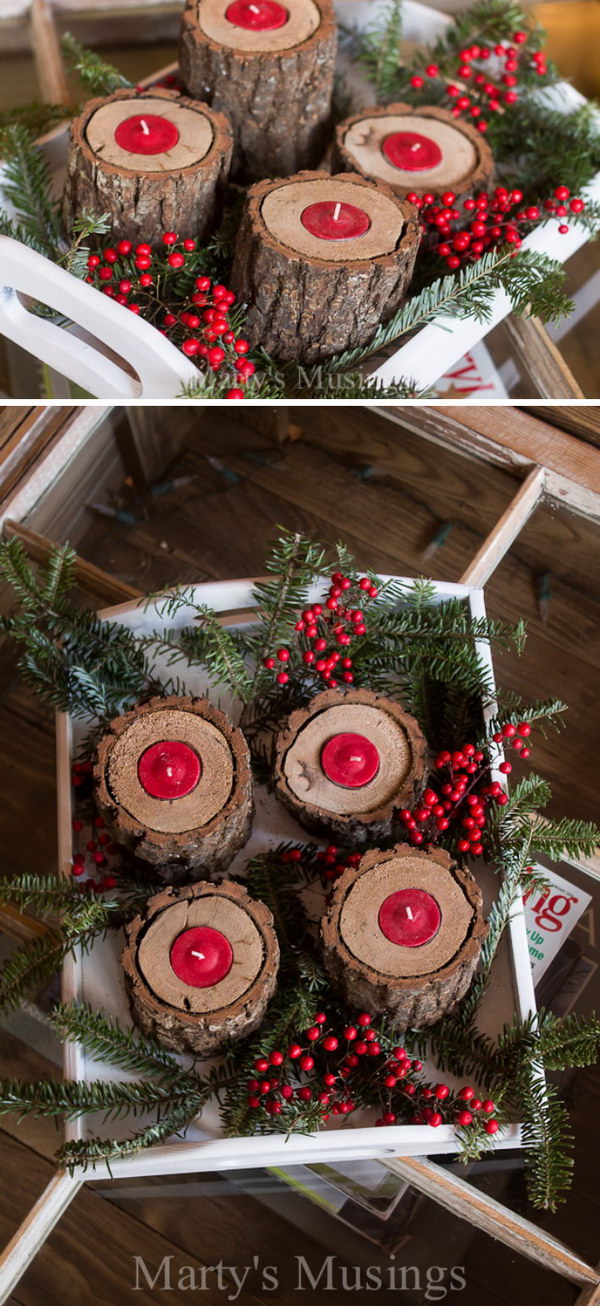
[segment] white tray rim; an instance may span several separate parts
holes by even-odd
[[[219,1169],[244,1168],[404,1156],[451,1154],[458,1150],[453,1126],[443,1125],[434,1131],[428,1126],[406,1125],[386,1127],[355,1127],[322,1131],[312,1136],[265,1135],[161,1144],[109,1164],[114,1178],[190,1173]],[[69,875],[72,856],[72,790],[70,782],[71,719],[66,713],[57,713],[58,840],[59,874]],[[511,914],[507,932],[518,1016],[525,1018],[536,1010],[522,899],[519,895]],[[192,587],[199,600],[222,612],[237,607],[244,609],[254,607],[251,580],[202,583]],[[436,599],[440,602],[450,598],[466,598],[473,619],[485,617],[484,590],[458,584],[436,583]],[[81,1000],[84,961],[79,952],[67,956],[62,971],[62,1001],[68,1002]],[[65,1079],[84,1081],[86,1068],[81,1046],[68,1040],[63,1046],[63,1070]],[[100,615],[105,619],[118,621],[121,616],[131,615],[143,605],[143,599],[105,609]],[[521,1146],[521,1126],[517,1123],[506,1128],[496,1146],[505,1149]],[[84,1138],[84,1117],[65,1125],[65,1139],[74,1140]],[[478,652],[494,683],[494,672],[489,645],[478,641]],[[504,756],[498,747],[493,758],[492,776],[505,785],[505,777],[496,769]],[[414,579],[386,575],[383,580],[398,580],[410,587]],[[98,1168],[84,1171],[83,1178],[97,1178]],[[175,624],[186,624],[186,611],[182,608]],[[495,704],[489,704],[485,718],[493,717]],[[314,587],[313,601],[323,587]]]

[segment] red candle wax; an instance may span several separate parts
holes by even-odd
[[[200,758],[193,748],[183,742],[164,740],[149,746],[140,756],[138,764],[138,778],[146,793],[158,799],[171,800],[185,796],[195,788],[202,774],[202,764]]]
[[[403,131],[390,134],[384,139],[382,146],[382,152],[389,163],[398,168],[412,172],[418,172],[431,169],[439,165],[442,160],[442,152],[435,140],[416,132]]]
[[[187,985],[199,988],[205,988],[216,984],[227,976],[233,963],[233,952],[231,944],[224,934],[211,927],[194,927],[183,931],[175,940],[170,951],[170,964],[177,978]]]
[[[289,11],[275,0],[235,0],[225,11],[225,18],[236,27],[252,31],[265,31],[279,29],[289,21]]]
[[[124,119],[115,129],[115,140],[118,146],[127,152],[148,155],[163,153],[173,148],[179,140],[179,132],[175,124],[168,119],[160,115],[140,113]]]
[[[347,732],[338,734],[329,739],[322,748],[320,760],[323,772],[334,784],[348,788],[360,788],[369,783],[378,772],[380,759],[378,750],[373,742],[360,734]]]
[[[301,223],[311,234],[321,239],[330,240],[350,239],[360,237],[369,230],[371,222],[367,213],[358,207],[347,203],[332,201],[319,201],[308,206],[301,212]]]
[[[430,893],[418,888],[406,888],[394,892],[385,899],[380,908],[378,922],[382,933],[392,943],[408,947],[417,947],[428,943],[438,932],[441,921],[441,910],[437,901]]]

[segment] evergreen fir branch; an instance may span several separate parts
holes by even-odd
[[[120,89],[133,85],[117,68],[101,59],[96,52],[80,44],[71,34],[67,33],[62,37],[61,48],[69,63],[78,74],[89,96],[107,96]]]
[[[10,109],[0,111],[0,158],[5,159],[10,156],[11,144],[11,139],[7,129],[15,125],[23,128],[31,138],[36,139],[48,132],[53,128],[71,117],[73,111],[67,106],[56,104],[45,104],[37,101],[33,101],[24,105],[14,106]]]
[[[488,723],[488,736],[492,737],[504,723],[518,724],[520,722],[536,723],[545,738],[549,728],[559,731],[565,726],[563,715],[567,708],[567,704],[560,699],[554,698],[524,703],[519,695],[505,692],[501,695],[502,709],[498,716]]]
[[[375,24],[368,27],[362,35],[361,61],[365,66],[374,84],[377,104],[384,103],[389,97],[393,97],[394,89],[397,83],[403,22],[403,0],[391,0],[386,9]]]
[[[251,680],[233,634],[220,623],[218,617],[205,605],[196,605],[195,627],[192,636],[184,637],[184,645],[187,651],[193,652],[193,660],[206,667],[211,682],[216,685],[226,685],[245,703],[249,700],[251,689]]]
[[[187,1103],[176,1105],[166,1111],[156,1120],[125,1140],[108,1140],[97,1137],[69,1141],[61,1146],[56,1155],[57,1163],[71,1174],[105,1164],[110,1172],[110,1162],[118,1159],[135,1155],[144,1149],[162,1143],[172,1136],[181,1133],[197,1115],[201,1109],[204,1099],[200,1095],[196,1098],[190,1097]]]
[[[84,1004],[58,1004],[52,1014],[52,1023],[61,1040],[76,1042],[95,1060],[156,1081],[166,1087],[176,1084],[181,1088],[187,1083],[190,1092],[197,1091],[198,1081],[196,1077],[183,1071],[177,1060],[151,1039],[143,1038],[138,1032],[122,1027],[116,1019],[112,1019]]]
[[[6,236],[12,239],[16,240],[46,257],[48,252],[47,247],[37,236],[32,233],[15,219],[12,219],[4,209],[0,208],[0,236]]]
[[[55,933],[49,931],[47,936],[30,940],[19,946],[0,968],[0,1018],[4,1017],[19,1006],[23,999],[37,993],[51,981],[58,971],[68,948],[65,940]]]
[[[550,821],[537,815],[533,817],[531,836],[531,849],[533,853],[544,855],[557,862],[563,858],[592,857],[600,840],[600,830],[594,824],[571,818],[565,818],[555,821]]]
[[[36,1117],[61,1117],[67,1120],[72,1120],[88,1112],[103,1112],[105,1120],[115,1120],[130,1113],[134,1114],[153,1109],[188,1105],[190,1098],[189,1086],[184,1085],[180,1091],[172,1085],[154,1083],[102,1080],[89,1082],[66,1080],[62,1081],[54,1080],[25,1081],[18,1079],[0,1079],[0,1114],[32,1115]]]
[[[110,233],[111,227],[111,218],[110,214],[97,215],[83,210],[75,221],[70,231],[71,241],[70,248],[61,260],[67,271],[81,279],[88,275],[88,259],[91,251],[88,242],[91,237]]]
[[[58,915],[61,911],[75,909],[82,901],[82,891],[72,881],[59,879],[52,876],[38,876],[24,873],[15,878],[0,879],[0,896],[2,900],[15,904],[20,910],[31,905],[43,916]]]
[[[406,302],[388,322],[380,326],[368,344],[336,355],[325,364],[327,372],[337,371],[354,365],[439,317],[474,317],[479,323],[489,320],[495,293],[503,289],[511,299],[512,311],[518,314],[528,311],[545,322],[557,320],[572,311],[572,303],[563,293],[564,270],[559,263],[535,252],[523,250],[516,254],[510,247],[487,251],[477,263],[465,265],[457,274],[436,280]]]
[[[525,1173],[530,1200],[537,1209],[555,1211],[572,1182],[573,1160],[571,1153],[573,1140],[568,1114],[555,1086],[546,1082],[537,1072],[535,1067],[527,1066],[519,1078],[518,1093],[521,1110]]]
[[[258,693],[264,683],[270,681],[271,677],[262,666],[263,659],[288,635],[290,624],[297,619],[296,612],[306,604],[309,586],[324,569],[326,550],[297,533],[285,531],[273,548],[266,562],[266,569],[276,577],[273,581],[259,582],[252,593],[260,615],[260,626],[257,635],[252,637],[249,642],[255,658],[255,669],[251,689],[252,694]]]
[[[8,144],[8,156],[4,170],[4,195],[15,211],[20,225],[29,235],[41,245],[47,255],[55,260],[61,253],[60,219],[58,205],[52,196],[49,170],[43,154],[30,135],[23,126],[15,125],[8,128],[5,133]]]
[[[600,1021],[595,1014],[585,1018],[575,1013],[570,1013],[563,1017],[558,1017],[542,1008],[538,1013],[535,1036],[532,1040],[533,1052],[543,1063],[548,1070],[562,1071],[573,1066],[584,1067],[594,1064],[600,1055]]]

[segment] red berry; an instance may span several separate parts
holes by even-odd
[[[307,1071],[314,1069],[314,1060],[310,1055],[305,1054],[300,1057],[299,1063],[302,1070]]]
[[[284,647],[277,650],[277,659],[282,662],[287,662],[290,657],[290,650]]]
[[[440,1100],[443,1100],[449,1096],[450,1090],[448,1085],[444,1084],[438,1084],[435,1089],[435,1097]]]
[[[437,1128],[441,1124],[443,1119],[442,1115],[438,1112],[431,1112],[428,1119],[427,1123],[432,1127]]]
[[[185,263],[185,257],[182,253],[174,252],[168,256],[167,263],[174,269],[181,268]]]
[[[256,1060],[254,1064],[255,1068],[259,1073],[263,1073],[267,1071],[269,1067],[268,1061],[265,1057],[261,1057]]]
[[[508,762],[502,762],[498,768],[500,772],[507,775],[512,772],[512,763]]]
[[[289,677],[288,673],[284,672],[280,672],[276,677],[276,682],[279,684],[285,684],[289,681]]]
[[[293,1043],[288,1046],[287,1052],[288,1056],[292,1059],[296,1059],[302,1055],[302,1048],[298,1043]]]
[[[458,1113],[456,1120],[457,1124],[464,1127],[472,1123],[473,1118],[470,1111],[465,1110]]]
[[[346,1040],[351,1041],[355,1040],[357,1036],[357,1030],[355,1026],[348,1026],[343,1030],[343,1035]]]
[[[327,1051],[334,1051],[339,1047],[338,1040],[334,1035],[327,1035],[323,1040],[322,1047]]]
[[[481,1104],[483,1111],[489,1114],[495,1110],[495,1106],[494,1102],[488,1099],[489,1100],[484,1100]]]
[[[490,1120],[484,1125],[485,1131],[488,1135],[492,1135],[496,1133],[499,1129],[499,1125],[498,1121],[494,1120]]]

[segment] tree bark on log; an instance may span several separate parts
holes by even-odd
[[[114,841],[128,851],[152,881],[167,884],[185,883],[193,879],[199,867],[207,877],[223,872],[250,835],[253,810],[252,781],[248,746],[242,732],[206,699],[173,696],[153,699],[114,719],[98,744],[94,767],[94,785],[97,806]],[[148,747],[166,738],[184,742],[201,758],[202,772],[197,786],[186,796],[168,801],[147,795],[138,778],[139,758]]]
[[[232,179],[247,182],[271,176],[285,176],[319,163],[324,153],[329,136],[337,43],[337,26],[331,0],[316,0],[321,20],[316,31],[301,43],[286,50],[255,52],[231,48],[208,37],[200,26],[197,0],[189,0],[182,22],[179,56],[183,83],[191,95],[226,113],[233,126],[235,139],[232,164]]]
[[[121,958],[133,1019],[142,1032],[170,1050],[208,1056],[257,1030],[276,987],[279,962],[279,947],[271,914],[264,904],[251,898],[244,887],[231,882],[216,886],[206,881],[180,889],[167,888],[150,899],[144,910],[126,928],[126,945]],[[233,963],[227,975],[211,987],[194,987],[178,979],[170,963],[171,947],[181,934],[200,925],[222,932],[232,945]]]
[[[474,190],[488,189],[496,166],[491,150],[481,133],[469,123],[453,117],[451,113],[435,106],[415,107],[401,102],[387,105],[368,108],[338,124],[335,133],[332,168],[352,172],[388,185],[397,196],[404,197],[411,193],[429,192],[437,196],[451,190],[459,198],[464,198]],[[421,125],[414,119],[424,119],[431,138],[439,137],[439,143],[443,148],[443,159],[438,170],[413,171],[409,176],[396,168],[384,157],[381,147],[387,135],[398,131],[419,132]]]
[[[273,776],[276,795],[302,826],[313,833],[326,836],[342,848],[360,850],[373,843],[382,846],[403,837],[404,829],[395,814],[399,808],[412,807],[422,792],[428,772],[428,747],[417,721],[392,700],[367,690],[329,690],[315,696],[307,707],[293,712],[276,739]],[[327,739],[344,732],[360,734],[374,743],[379,753],[379,771],[372,781],[358,788],[347,789],[328,780],[320,765],[321,750]]]
[[[487,926],[482,913],[482,893],[472,873],[458,866],[443,849],[425,853],[401,845],[387,852],[372,849],[362,859],[358,867],[347,869],[335,884],[330,905],[320,924],[325,968],[344,1000],[351,1006],[375,1014],[389,1013],[398,1029],[427,1027],[455,1008],[468,991],[476,971]],[[378,920],[379,909],[388,896],[405,887],[420,887],[436,898],[442,913],[439,931],[431,941],[419,947],[396,945],[383,935]]]
[[[283,181],[259,182],[250,188],[238,236],[232,276],[232,287],[248,307],[244,331],[253,346],[259,344],[278,360],[317,363],[341,351],[368,344],[380,324],[392,316],[407,295],[421,236],[417,213],[411,204],[397,198],[389,188],[346,173],[330,178],[320,172],[304,172]],[[358,202],[363,209],[393,214],[398,234],[389,241],[385,252],[359,258],[360,240],[352,240],[353,256],[346,259],[309,255],[277,238],[264,222],[265,199],[280,189],[305,182],[320,182],[318,194],[345,200],[344,183],[353,183],[347,199],[357,204],[357,187],[363,190]],[[386,202],[395,205],[395,210],[386,209]],[[298,220],[302,204],[297,204]]]
[[[228,177],[233,145],[231,126],[224,115],[168,89],[154,88],[145,93],[136,94],[126,88],[108,97],[90,100],[72,124],[63,202],[63,219],[68,232],[84,211],[109,215],[111,239],[160,244],[164,231],[175,231],[179,237],[203,240],[213,227],[220,214],[224,187]],[[104,158],[92,148],[88,139],[89,124],[97,110],[106,105],[130,102],[132,116],[143,112],[145,102],[180,106],[200,120],[203,137],[208,123],[212,140],[206,153],[194,160],[193,145],[176,146],[160,158],[169,162],[153,172],[136,167],[134,154],[130,162],[120,151],[118,164]]]

